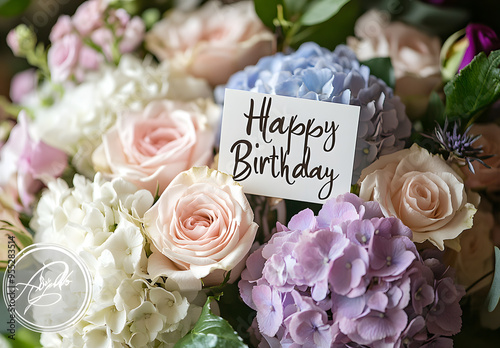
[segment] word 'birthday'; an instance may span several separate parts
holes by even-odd
[[[265,148],[272,149],[271,153],[264,155],[255,155],[253,150],[259,148],[259,142],[254,144],[246,139],[237,140],[231,147],[230,151],[234,156],[233,176],[236,181],[244,180],[253,174],[259,174],[270,173],[274,178],[283,177],[289,185],[293,185],[297,178],[314,178],[325,182],[318,192],[318,198],[323,200],[329,197],[333,189],[334,182],[340,174],[335,175],[335,170],[327,166],[319,165],[314,166],[310,164],[312,153],[310,143],[314,139],[321,140],[323,152],[330,152],[334,149],[338,127],[334,121],[328,121],[318,124],[315,118],[308,118],[306,122],[299,121],[298,115],[271,117],[272,97],[264,97],[260,108],[260,112],[256,113],[255,100],[250,98],[249,112],[242,115],[246,118],[246,134],[250,137],[258,124],[259,135],[263,142],[270,144],[278,137],[286,137],[285,145],[274,145]],[[290,159],[298,156],[289,156],[293,148],[295,152],[298,147],[302,152],[300,163],[289,163]]]

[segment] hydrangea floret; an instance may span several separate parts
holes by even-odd
[[[380,156],[402,150],[411,132],[411,123],[406,114],[404,104],[382,80],[370,74],[370,69],[359,62],[351,49],[341,44],[332,52],[312,42],[308,42],[301,45],[296,52],[286,55],[282,53],[262,58],[255,66],[248,66],[243,70],[233,75],[225,86],[221,86],[216,89],[216,98],[219,103],[223,102],[224,88],[234,89],[338,103],[360,106],[360,117],[353,172],[353,184],[357,181],[362,170]]]
[[[461,312],[459,301],[464,294],[463,288],[454,284],[452,270],[433,257],[422,258],[411,241],[411,231],[396,218],[384,218],[377,202],[365,202],[354,194],[348,193],[326,202],[316,217],[309,208],[292,217],[287,227],[279,224],[278,231],[267,244],[263,245],[248,257],[239,285],[241,297],[248,306],[257,311],[253,326],[259,339],[271,346],[296,347],[350,347],[361,345],[365,347],[417,347],[435,344],[452,344],[450,336],[459,332],[461,325]]]

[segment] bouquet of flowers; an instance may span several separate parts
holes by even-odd
[[[73,14],[60,14],[45,42],[38,42],[34,25],[19,24],[5,36],[14,55],[25,59],[33,67],[16,74],[11,81],[9,98],[0,95],[0,227],[3,247],[0,251],[7,327],[1,329],[0,343],[11,346],[24,339],[25,346],[70,347],[460,347],[495,342],[500,326],[500,233],[500,146],[499,89],[500,41],[491,22],[450,1],[413,1],[395,6],[393,1],[332,0],[226,1],[151,1],[83,0]],[[245,187],[218,166],[225,89],[231,89],[356,106],[359,114],[350,191],[327,199],[321,205],[246,193]],[[39,256],[42,266],[27,283],[19,281],[26,255],[45,245],[72,256],[88,272],[89,286],[81,290],[68,272],[51,277],[42,271],[57,263],[56,254]],[[87,299],[80,309],[68,305],[61,311],[79,313],[72,322],[56,325],[59,311],[41,313],[64,303],[64,290]],[[20,14],[25,8],[9,0],[0,6],[0,14]],[[15,323],[39,330],[40,334],[28,334]],[[20,297],[29,292],[24,308]],[[25,315],[32,312],[31,325]]]

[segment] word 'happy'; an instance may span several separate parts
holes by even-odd
[[[263,142],[271,144],[277,136],[286,136],[286,142],[284,146],[271,145],[272,151],[266,155],[254,155],[254,149],[261,147],[257,141],[254,146],[251,141],[244,139],[238,140],[230,147],[230,151],[234,156],[233,176],[236,181],[243,181],[251,175],[270,173],[273,178],[283,177],[289,185],[293,185],[297,178],[315,178],[325,182],[318,192],[318,198],[323,200],[329,197],[333,190],[334,182],[340,174],[335,175],[335,169],[320,165],[314,166],[310,164],[312,155],[310,144],[314,138],[322,141],[322,148],[324,152],[331,152],[335,146],[337,126],[334,121],[326,121],[322,123],[317,123],[315,118],[309,118],[306,123],[298,121],[298,115],[271,117],[272,97],[264,97],[260,109],[260,113],[255,114],[255,100],[251,98],[249,112],[242,115],[246,118],[246,134],[250,137],[255,128],[254,122],[258,123],[258,134]],[[302,157],[300,163],[289,163],[291,157],[289,152],[296,149],[301,149]],[[299,147],[293,145],[302,142]]]

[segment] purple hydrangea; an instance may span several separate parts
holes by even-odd
[[[222,104],[224,95],[224,88],[287,96],[361,106],[352,183],[356,183],[362,170],[380,156],[402,150],[411,132],[411,123],[406,114],[404,104],[383,81],[370,74],[370,68],[359,63],[353,51],[341,44],[332,52],[311,42],[306,42],[297,51],[288,55],[281,53],[263,58],[254,66],[249,66],[233,75],[225,86],[219,86],[215,91],[216,100]]]
[[[411,241],[411,231],[396,218],[384,218],[377,203],[363,201],[355,195],[348,193],[326,202],[316,217],[310,209],[303,210],[292,218],[288,226],[278,225],[278,232],[266,243],[249,256],[239,284],[241,297],[257,314],[253,327],[259,330],[258,337],[264,345],[279,345],[283,347],[431,347],[452,342],[448,337],[459,332],[461,327],[461,312],[459,301],[465,293],[463,288],[454,283],[452,271],[432,255],[426,254],[424,260]]]

